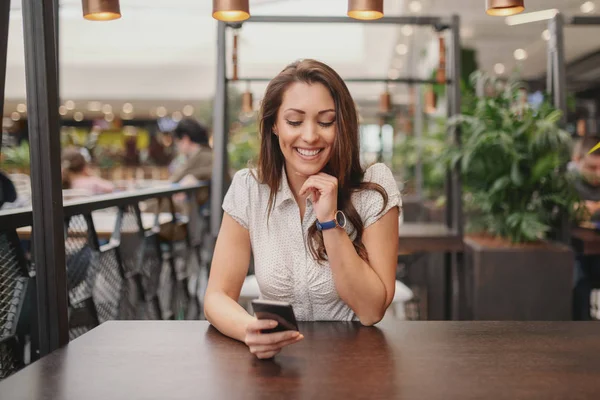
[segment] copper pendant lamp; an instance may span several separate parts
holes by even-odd
[[[486,0],[486,14],[493,16],[508,16],[520,13],[525,10],[524,4],[524,0]]]
[[[379,19],[383,17],[383,0],[348,0],[348,10],[347,15],[353,19],[362,20],[374,20]]]
[[[86,20],[97,21],[108,21],[121,18],[121,16],[119,0],[82,0],[83,12],[83,16]]]
[[[249,0],[213,0],[213,18],[221,21],[230,22],[237,22],[246,20],[250,17],[249,4]]]
[[[251,114],[254,112],[253,101],[253,95],[250,89],[250,83],[248,80],[247,84],[247,88],[246,90],[242,95],[242,112],[246,114]]]
[[[384,91],[380,96],[379,108],[379,112],[382,114],[387,114],[391,112],[392,108],[391,94],[389,92],[386,87],[385,93]]]

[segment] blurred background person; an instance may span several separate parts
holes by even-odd
[[[94,195],[110,193],[115,190],[115,185],[109,181],[93,175],[85,158],[78,148],[71,147],[63,150],[61,163],[62,171],[62,175],[63,189],[75,189],[85,191],[90,195]]]

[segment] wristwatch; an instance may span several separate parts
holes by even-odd
[[[342,211],[338,210],[335,215],[334,220],[323,222],[316,221],[316,226],[319,231],[321,231],[336,228],[336,227],[345,228],[347,221],[345,214]]]

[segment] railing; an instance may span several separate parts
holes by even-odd
[[[178,185],[98,196],[64,202],[64,223],[69,324],[69,338],[73,339],[105,321],[113,319],[181,319],[202,317],[199,281],[206,281],[211,255],[207,214],[200,211],[194,196],[200,190],[208,190],[209,182],[202,182],[196,185],[182,186]],[[29,260],[28,254],[35,244],[31,239],[33,217],[31,208],[0,211],[0,380],[24,366],[27,361],[37,359],[36,334],[37,320],[45,311],[36,309],[35,266]],[[183,196],[184,201],[173,201],[176,195]],[[186,208],[185,212],[177,212],[178,205]]]

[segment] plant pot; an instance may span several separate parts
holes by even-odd
[[[571,320],[572,306],[572,287],[574,263],[574,256],[570,247],[555,242],[543,242],[527,245],[513,245],[507,241],[481,236],[469,236],[464,239],[465,247],[465,282],[464,301],[461,306],[460,319],[483,320],[543,320],[548,321]]]

